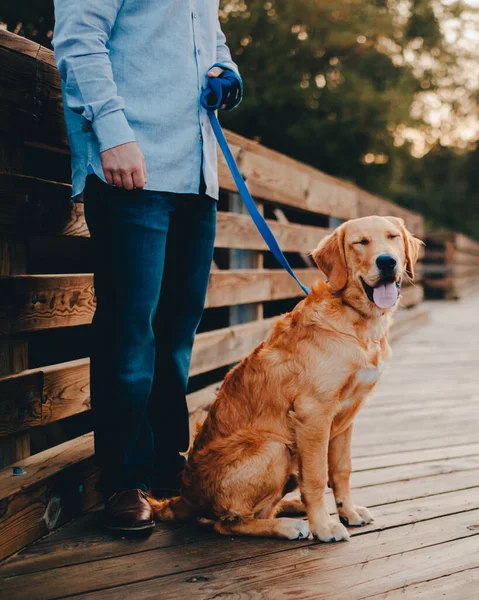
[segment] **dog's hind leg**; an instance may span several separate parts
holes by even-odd
[[[257,519],[252,518],[248,519],[239,519],[232,521],[219,521],[215,523],[214,528],[218,533],[225,535],[245,535],[263,537],[275,537],[293,540],[307,538],[310,533],[308,522],[299,519],[279,518]]]
[[[275,507],[275,515],[284,514],[306,514],[306,508],[303,502],[299,498],[287,499],[283,498]]]

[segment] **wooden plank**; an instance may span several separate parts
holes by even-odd
[[[191,578],[181,574],[91,593],[90,598],[125,598],[132,595],[138,599],[151,598],[151,590],[156,583],[161,585],[162,597],[169,600],[184,598],[186,593],[196,599],[211,598],[218,594],[245,597],[251,596],[278,600],[290,598],[293,592],[297,598],[315,598],[321,589],[321,600],[359,600],[388,592],[397,588],[477,567],[477,553],[479,542],[477,534],[455,540],[451,531],[449,539],[432,547],[425,543],[419,549],[403,545],[404,541],[397,540],[398,547],[404,546],[404,550],[395,553],[394,544],[388,545],[389,553],[365,562],[360,560],[358,554],[344,565],[338,566],[338,553],[350,554],[347,550],[311,552],[310,560],[301,557],[297,551],[295,556],[292,550],[279,557],[274,556],[258,559],[254,562],[246,560],[235,566],[234,570],[227,566],[196,570]],[[408,537],[411,529],[397,530],[393,535]],[[367,537],[357,546],[368,547]]]
[[[230,248],[250,250],[269,250],[267,246],[250,217],[246,215],[238,215],[230,213],[217,212],[217,231],[215,243],[216,248]],[[330,229],[289,223],[280,223],[276,221],[267,219],[268,223],[284,252],[300,252],[307,253],[314,249],[323,238],[330,233]]]
[[[449,258],[448,262],[459,265],[479,265],[479,255],[469,253],[465,251],[454,249],[453,256]]]
[[[187,396],[188,403],[188,407],[190,412],[191,413],[199,409],[203,409],[208,407],[213,402],[216,393],[220,388],[223,382],[219,381],[208,386],[196,392],[192,393]]]
[[[41,413],[42,409],[41,400],[41,394],[37,393],[42,389],[43,378],[41,372],[25,372],[20,375],[14,375],[0,379],[0,437],[20,432],[33,426],[41,425]],[[14,458],[9,462],[14,462],[18,458]]]
[[[234,249],[230,249],[228,253],[228,270],[241,269],[262,269],[264,265],[264,258],[262,253],[254,250]],[[229,307],[229,325],[234,325],[262,318],[264,312],[262,302],[257,303],[238,304]],[[248,212],[239,194],[230,192],[228,195],[228,205],[229,211],[233,214],[240,214],[247,215]],[[264,216],[264,206],[257,203],[257,210]]]
[[[89,233],[85,222],[83,203],[79,201],[71,202],[71,186],[66,184],[21,175],[5,173],[0,173],[0,233],[15,234],[20,230],[26,235],[62,235],[88,237]]]
[[[17,375],[0,378],[0,436],[10,432],[17,432],[39,425],[44,425],[89,410],[89,359],[78,360],[44,367],[40,369],[24,370]],[[261,323],[252,323],[199,334],[196,338],[192,359],[191,375],[195,375],[239,361],[251,351],[263,340],[274,325],[277,317]],[[424,307],[415,307],[414,309],[400,310],[395,316],[391,333],[391,339],[395,339],[426,322],[429,316],[429,310]],[[208,407],[221,383],[221,381],[188,396],[190,413]]]
[[[97,529],[97,524],[86,514],[79,522],[69,524],[51,538],[43,540],[33,547],[25,549],[20,555],[9,560],[4,569],[0,568],[0,575],[32,572],[50,567],[81,563],[109,557],[118,557],[157,548],[168,548],[180,544],[213,540],[208,553],[214,554],[216,541],[220,542],[225,538],[220,538],[209,529],[198,530],[190,524],[178,525],[173,532],[169,526],[159,525],[147,542],[126,544],[120,540],[115,543],[108,533]],[[470,510],[477,506],[477,494],[469,494],[470,501],[466,501],[466,491],[448,495],[448,503],[443,503],[438,513],[432,511],[440,503],[439,495],[453,491],[461,477],[467,476],[468,471],[451,475],[429,477],[423,480],[426,484],[423,490],[419,481],[410,486],[406,480],[400,484],[399,497],[394,498],[394,483],[389,483],[355,490],[354,494],[357,501],[374,507],[375,522],[366,529],[352,530],[362,534],[389,528],[412,521],[417,522],[434,518],[450,514],[450,510]],[[258,547],[258,555],[264,554],[264,548],[260,548],[263,540],[248,540],[249,552]],[[280,550],[282,544],[290,548],[290,543],[277,540],[264,540]],[[392,502],[396,505],[391,515],[391,506],[380,506],[385,502]],[[190,557],[194,549],[190,547],[185,556]],[[82,544],[75,544],[74,540],[80,536]],[[477,483],[477,474],[475,474],[473,483]],[[419,492],[419,498],[411,500]],[[239,560],[242,555],[235,555]],[[476,504],[470,504],[474,499]],[[406,511],[400,511],[404,507]]]
[[[300,297],[304,297],[302,290],[286,271],[281,269],[269,270],[238,269],[236,270],[215,272],[211,274],[206,303],[206,308],[273,300]],[[308,286],[312,285],[314,281],[324,277],[318,269],[297,269],[296,273],[300,280]]]
[[[415,284],[417,285],[410,285],[402,288],[401,290],[400,305],[404,307],[410,307],[421,303],[424,297],[424,291],[422,285]]]
[[[89,409],[89,359],[78,360],[33,370],[28,370],[14,377],[4,377],[0,379],[0,431],[20,431],[26,428],[55,421]],[[257,346],[272,328],[278,317],[199,334],[196,338],[192,358],[190,375],[195,375],[239,361]],[[20,408],[12,415],[8,407],[17,399]],[[198,393],[190,410],[195,410],[200,407],[194,404],[198,402]]]
[[[30,542],[47,533],[62,523],[97,503],[101,498],[95,490],[98,474],[91,457],[93,453],[92,434],[81,437],[16,463],[25,470],[25,475],[14,477],[10,469],[0,470],[0,488],[2,511],[0,518],[0,527],[2,531],[0,542],[0,558],[5,557],[20,549]]]
[[[144,578],[160,577],[236,562],[240,565],[243,561],[252,559],[281,561],[281,557],[285,551],[302,552],[306,549],[324,549],[320,556],[333,558],[328,548],[310,541],[290,542],[284,540],[236,538],[232,539],[217,536],[209,529],[196,532],[196,539],[188,524],[176,530],[176,536],[169,535],[166,525],[159,525],[153,534],[141,544],[133,542],[127,545],[123,540],[112,540],[110,536],[98,532],[92,537],[91,525],[76,532],[86,538],[80,548],[72,543],[71,535],[56,542],[46,540],[41,544],[42,552],[26,551],[10,560],[0,568],[0,577],[8,579],[3,592],[15,593],[15,589],[38,594],[48,590],[48,583],[53,577],[58,584],[57,594],[66,595],[63,586],[72,585],[71,593],[80,593],[106,586],[104,577],[105,569],[110,573],[115,586]],[[419,545],[434,545],[458,536],[465,538],[477,534],[476,530],[466,528],[477,521],[478,509],[455,513],[453,520],[439,511],[435,519],[423,519],[421,513],[425,509],[430,517],[437,501],[437,495],[418,500],[419,507],[406,514],[395,513],[391,516],[389,506],[375,508],[376,522],[365,528],[349,530],[354,539],[350,545],[344,544],[341,554],[341,565],[364,561],[362,553],[366,546],[372,554],[368,556],[368,560],[388,555],[395,543],[397,554],[404,543],[411,549]],[[136,570],[125,569],[125,563],[136,559],[141,563]],[[378,543],[372,548],[367,535],[373,534]],[[315,553],[308,552],[305,556],[316,557]],[[90,574],[88,578],[80,576],[86,571]],[[388,520],[383,518],[384,510],[389,515]],[[370,497],[375,494],[371,488]],[[469,502],[466,507],[474,506]]]
[[[426,556],[443,544],[445,553],[454,544],[461,544],[461,556],[467,564],[478,558],[473,554],[479,542],[477,530],[467,528],[477,523],[477,511],[459,513],[453,520],[447,517],[424,521],[415,510],[409,521],[393,528],[392,523],[400,521],[397,517],[383,530],[376,530],[374,536],[376,543],[371,546],[371,534],[364,535],[364,530],[351,529],[352,543],[327,546],[306,541],[288,543],[280,540],[268,540],[237,538],[221,538],[201,541],[194,546],[190,545],[145,551],[135,563],[135,569],[126,568],[132,559],[131,555],[57,569],[10,577],[6,582],[9,597],[18,598],[18,590],[46,594],[53,576],[57,586],[55,591],[63,596],[68,592],[92,598],[149,598],[161,588],[161,598],[211,598],[218,594],[242,597],[290,598],[294,589],[296,597],[315,598],[321,588],[321,598],[338,598],[351,599],[368,597],[368,590],[361,589],[363,596],[354,595],[355,586],[366,582],[377,582],[385,568],[389,577],[406,576],[404,571],[393,572],[398,563],[391,557],[396,557],[401,563],[405,555],[413,555],[415,560],[408,560],[407,567],[417,576],[414,561]],[[36,595],[37,600],[42,600],[47,595]],[[109,581],[105,580],[105,572],[110,573]],[[440,560],[440,568],[444,567],[445,560]],[[361,572],[367,568],[367,579]],[[351,571],[353,575],[352,582],[347,574]],[[377,572],[368,565],[376,565]],[[451,550],[451,561],[456,556]]]
[[[358,458],[354,458],[353,468],[356,473],[365,469],[373,469],[418,463],[423,463],[443,459],[474,456],[479,454],[479,442],[470,443],[460,444],[453,446],[444,446],[419,450],[414,449],[401,452],[386,453],[382,453],[378,455]]]
[[[60,327],[75,326],[89,324],[94,314],[95,304],[93,285],[93,276],[89,274],[72,274],[68,275],[29,275],[0,279],[0,336]],[[241,303],[255,302],[301,296],[304,294],[291,277],[284,270],[253,270],[212,271],[206,302],[206,308],[225,306]],[[307,285],[322,276],[318,269],[299,269],[297,274]]]
[[[308,253],[300,252],[300,255],[307,267],[314,267],[315,265],[314,261],[309,253],[317,246],[313,246]],[[274,208],[274,213],[279,223],[281,223],[285,225],[289,223],[289,222],[283,210],[278,208]],[[324,231],[329,231],[328,229]]]
[[[476,600],[479,587],[479,568],[473,568],[471,569],[466,569],[450,575],[440,575],[436,578],[432,578],[418,584],[403,586],[374,597],[378,600],[403,600],[409,598],[416,600],[436,600],[439,598],[449,599]]]
[[[46,49],[39,44],[21,36],[12,33],[4,29],[0,29],[0,47],[3,47],[19,53],[23,55],[38,59],[52,66],[55,66],[53,55],[53,52]]]
[[[0,336],[14,334],[26,331],[35,331],[52,328],[80,325],[90,323],[94,312],[93,276],[89,274],[74,274],[70,275],[31,275],[12,277],[0,280]]]
[[[417,329],[423,325],[429,320],[430,310],[422,305],[418,305],[411,308],[405,309],[399,309],[395,314],[389,337],[390,342],[394,341],[406,334]]]
[[[18,402],[19,398],[1,394],[0,400],[0,468],[11,464],[30,455],[30,435],[26,431],[22,431],[24,422],[34,421],[38,412],[38,408],[26,398],[23,402]],[[26,243],[22,238],[0,235],[0,275],[9,276],[26,272]],[[26,368],[28,364],[28,341],[20,337],[1,340],[1,353],[0,376],[18,373]]]
[[[71,274],[69,275],[31,275],[11,277],[0,280],[0,335],[9,335],[23,332],[89,324],[94,314],[95,304],[93,285],[93,276],[89,274]],[[206,302],[206,308],[298,297],[304,295],[296,283],[286,272],[280,269],[267,270],[244,269],[229,271],[212,271]],[[423,291],[421,286],[403,288],[401,302],[405,305],[409,306],[419,303],[422,297]],[[311,286],[316,280],[325,276],[315,268],[297,270],[298,277],[307,285]]]
[[[455,233],[454,238],[454,245],[457,250],[471,254],[479,257],[479,241],[475,240],[464,235],[459,233]]]
[[[33,234],[64,235],[90,237],[84,217],[84,209],[81,196],[75,202],[71,202],[71,185],[10,173],[0,173],[0,232],[15,233],[20,229]],[[219,211],[217,217],[217,233],[215,243],[216,248],[230,248],[267,251],[268,247],[256,228],[249,215],[239,215]],[[330,233],[330,229],[290,223],[279,223],[273,220],[266,220],[285,252],[309,252],[316,247],[320,240]]]
[[[347,219],[357,217],[357,188],[347,183],[334,178],[296,161],[231,132],[226,132],[226,136],[229,143],[234,149],[241,148],[241,152],[237,156],[239,167],[247,182],[250,191],[252,195],[267,201],[276,203],[326,215],[332,214],[338,217]],[[231,179],[223,180],[222,175],[224,171],[220,169],[220,187],[236,192],[236,187],[231,187]]]
[[[196,337],[191,364],[190,375],[191,376],[234,363],[242,359],[260,343],[270,331],[279,317],[267,319],[204,333]]]

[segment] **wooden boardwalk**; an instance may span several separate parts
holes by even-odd
[[[479,591],[479,296],[459,302],[431,304],[431,321],[394,344],[394,357],[372,400],[361,413],[355,428],[353,485],[356,503],[372,508],[376,521],[365,528],[353,529],[351,541],[332,545],[264,539],[219,537],[207,529],[199,529],[191,525],[176,527],[160,525],[148,539],[115,539],[98,527],[99,512],[87,514],[33,545],[0,566],[0,596],[11,599],[34,600],[74,597],[98,599],[224,599],[239,600],[316,599],[357,600],[365,598],[437,600],[478,599]]]

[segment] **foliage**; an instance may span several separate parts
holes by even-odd
[[[434,10],[433,0],[295,0],[223,0],[222,5],[222,25],[245,82],[246,93],[242,106],[222,119],[231,129],[332,174],[355,182],[365,188],[422,212],[436,224],[451,225],[451,213],[459,229],[479,237],[479,224],[473,215],[478,212],[479,189],[466,171],[471,153],[440,145],[443,128],[454,143],[451,121],[458,130],[465,117],[465,108],[478,112],[473,92],[458,94],[465,91],[461,62],[469,58],[465,49],[460,52],[446,42],[442,22],[458,22],[466,7],[458,3],[449,3]],[[434,128],[431,123],[437,113],[430,114],[432,108],[447,109],[448,120]],[[460,175],[466,179],[467,185],[454,179]]]
[[[471,41],[479,29],[477,14],[461,0],[262,0],[221,0],[220,18],[232,52],[239,65],[245,84],[244,101],[238,109],[222,117],[224,124],[235,131],[332,174],[350,180],[375,193],[390,198],[427,216],[432,224],[452,227],[479,238],[479,176],[475,174],[479,160],[474,141],[479,137],[477,49]],[[27,3],[3,0],[0,17],[9,29],[49,47],[53,25],[53,0],[31,0]]]

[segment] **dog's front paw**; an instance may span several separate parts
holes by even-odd
[[[311,526],[311,531],[314,538],[324,542],[336,542],[344,540],[349,540],[349,534],[346,528],[340,523],[333,519],[331,519],[324,524],[320,524],[315,526]]]
[[[344,508],[339,510],[339,515],[341,522],[345,525],[353,527],[357,527],[366,525],[370,523],[374,520],[369,510],[365,507],[353,506],[351,509],[347,510]]]
[[[306,520],[286,518],[280,518],[276,520],[278,536],[291,540],[302,539],[308,538],[310,534],[310,530],[308,522]]]

